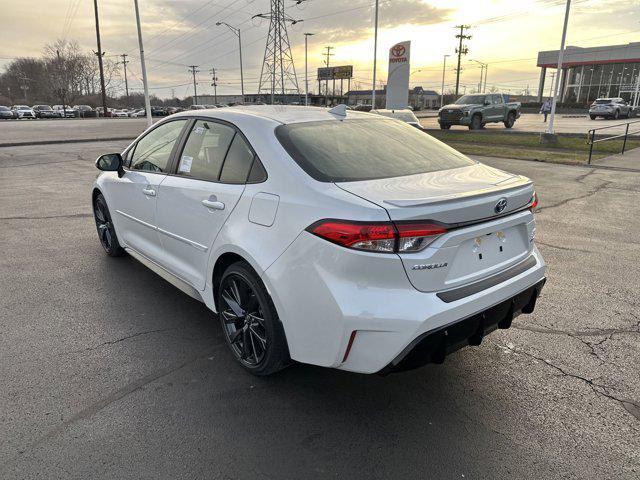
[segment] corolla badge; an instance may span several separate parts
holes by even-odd
[[[503,197],[496,204],[494,208],[495,213],[500,213],[504,211],[507,206],[508,201],[507,200],[507,199]]]
[[[421,264],[415,265],[410,268],[413,270],[428,270],[442,268],[448,266],[448,265],[447,261],[443,263],[425,264]]]

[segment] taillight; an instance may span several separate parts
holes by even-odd
[[[533,210],[534,212],[538,205],[538,200],[537,193],[534,191],[533,195],[529,203],[529,209]]]
[[[422,250],[431,243],[439,236],[447,232],[447,229],[440,225],[424,222],[404,222],[395,224],[399,234],[398,247],[398,252],[413,252]]]
[[[308,231],[331,242],[350,248],[371,251],[393,253],[395,246],[396,232],[393,224],[386,222],[379,222],[367,223],[327,220],[318,222],[308,228]]]
[[[424,249],[439,236],[447,232],[447,228],[434,223],[419,221],[395,222],[355,222],[339,220],[322,220],[308,227],[308,231],[324,239],[348,248],[374,252],[391,253],[415,252]]]

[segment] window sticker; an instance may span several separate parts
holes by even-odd
[[[194,133],[200,135],[201,135],[205,132],[205,128],[203,127],[198,127],[194,129]]]
[[[188,173],[191,171],[192,164],[193,160],[193,157],[185,155],[183,155],[181,159],[181,160],[179,168],[179,172]]]

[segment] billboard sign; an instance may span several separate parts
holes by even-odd
[[[318,80],[349,79],[353,77],[353,68],[352,64],[347,66],[343,66],[327,67],[318,68],[317,76]]]
[[[410,41],[405,41],[392,46],[389,51],[389,56],[388,79],[386,95],[386,109],[403,109],[408,107],[409,84],[410,68]]]

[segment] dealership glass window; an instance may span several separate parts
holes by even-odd
[[[577,99],[578,91],[579,88],[576,86],[571,86],[567,88],[563,102],[570,103],[576,103]]]
[[[613,64],[606,64],[604,65],[603,66],[603,84],[607,85],[611,84],[613,72]]]
[[[612,85],[619,85],[621,82],[623,64],[617,63],[619,64],[614,64],[612,83]]]

